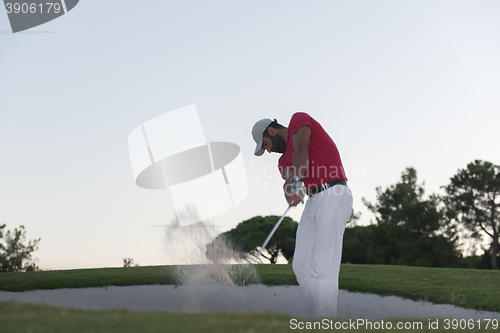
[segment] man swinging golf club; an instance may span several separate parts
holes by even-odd
[[[346,224],[352,212],[352,196],[338,150],[334,142],[318,122],[306,113],[298,112],[292,115],[288,128],[281,125],[275,120],[263,119],[254,124],[252,134],[256,144],[255,155],[260,156],[266,151],[282,154],[278,162],[278,167],[284,180],[284,193],[288,203],[295,206],[301,202],[307,191],[308,197],[297,231],[295,249],[292,266],[298,282],[307,299],[313,314],[316,318],[335,318],[337,314],[338,280],[341,258],[343,236]]]

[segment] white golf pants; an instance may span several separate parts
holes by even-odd
[[[335,185],[313,196],[307,200],[297,231],[296,240],[296,245],[293,260],[293,270],[300,286],[305,295],[313,314],[317,318],[336,318],[337,314],[338,284],[339,273],[342,251],[343,236],[346,224],[351,215],[353,199],[349,187],[342,185]]]

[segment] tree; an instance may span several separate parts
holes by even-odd
[[[393,237],[387,237],[391,234],[387,231],[391,226],[370,225],[368,226],[356,226],[345,229],[343,244],[342,258],[342,262],[356,264],[397,264],[399,256]]]
[[[41,239],[31,240],[26,244],[26,233],[25,228],[22,224],[18,230],[16,227],[12,233],[9,229],[5,234],[1,231],[5,228],[5,225],[0,225],[0,241],[5,235],[5,239],[3,243],[0,242],[0,272],[30,271],[38,269],[38,268],[32,260],[32,252],[38,250],[38,245]]]
[[[407,230],[422,235],[430,235],[439,229],[441,216],[437,208],[437,196],[432,196],[427,200],[423,200],[424,189],[423,186],[417,184],[417,174],[415,168],[409,167],[401,174],[401,181],[395,184],[390,186],[384,191],[379,187],[376,188],[377,196],[377,203],[373,205],[364,200],[368,208],[375,214],[378,224],[389,224],[401,226]]]
[[[259,248],[265,240],[280,217],[280,216],[256,216],[240,223],[233,229],[220,235],[211,243],[207,245],[207,257],[211,257],[212,248],[220,248],[216,245],[228,240],[233,244],[236,249],[244,253],[246,261],[251,261],[257,253]],[[285,217],[266,247],[269,254],[261,253],[262,257],[269,260],[271,264],[275,264],[280,252],[291,263],[295,247],[295,240],[298,223],[294,221],[289,217]]]
[[[133,258],[122,258],[123,260],[123,267],[138,267],[141,265],[134,263],[134,262]]]
[[[466,169],[459,169],[457,173],[450,180],[450,184],[444,187],[447,194],[444,199],[447,206],[447,215],[451,220],[455,220],[461,223],[471,232],[471,236],[477,240],[481,239],[481,231],[491,238],[491,249],[490,254],[492,269],[498,270],[497,255],[499,250],[500,210],[500,166],[492,164],[491,162],[476,160],[467,165]]]
[[[438,196],[432,194],[428,199],[424,199],[424,187],[417,183],[417,174],[415,168],[409,167],[402,173],[400,181],[384,190],[377,186],[377,203],[372,204],[363,199],[367,207],[375,214],[377,222],[376,226],[350,228],[356,230],[346,230],[346,237],[360,237],[357,242],[364,242],[365,256],[364,260],[368,263],[380,263],[404,265],[445,267],[455,262],[459,256],[456,246],[457,237],[449,227],[439,206],[440,201]],[[346,249],[349,249],[351,240],[345,239]],[[356,260],[361,260],[358,249]],[[346,250],[345,261],[349,255],[349,250]]]

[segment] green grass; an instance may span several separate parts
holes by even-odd
[[[179,284],[175,274],[175,266],[145,266],[144,267],[112,268],[44,271],[30,272],[0,273],[0,290],[7,291],[18,291],[41,290],[64,288],[102,287],[111,285],[118,286],[165,284]],[[296,278],[291,268],[291,265],[255,265],[261,281],[261,283],[268,285],[297,285]]]
[[[150,332],[279,332],[290,331],[290,317],[285,315],[249,313],[191,314],[172,314],[160,312],[102,311],[82,311],[15,303],[0,303],[0,332],[135,332],[139,331]],[[341,289],[352,291],[404,297],[409,299],[430,301],[435,303],[450,304],[467,308],[500,312],[500,271],[373,265],[355,265],[347,264],[341,266],[339,285]],[[23,291],[41,289],[71,288],[159,284],[177,284],[174,266],[154,266],[148,267],[114,268],[48,271],[0,274],[0,290],[9,291]],[[255,265],[262,284],[270,285],[297,285],[296,279],[290,265]],[[427,331],[427,317],[424,321],[423,332]],[[446,332],[442,320],[439,332]]]
[[[500,271],[464,269],[429,268],[400,266],[368,265],[360,265],[342,264],[339,283],[340,288],[350,291],[398,296],[414,300],[422,300],[440,304],[450,304],[478,310],[496,311],[500,312]],[[42,289],[72,288],[137,285],[166,284],[177,284],[173,266],[150,266],[146,267],[112,268],[48,271],[32,272],[0,273],[0,290],[9,291],[22,291]],[[296,278],[290,265],[255,265],[262,284],[269,285],[297,285]]]
[[[351,291],[372,293],[382,295],[393,295],[411,299],[428,301],[439,304],[450,304],[466,308],[500,312],[500,271],[467,269],[435,268],[377,265],[341,265],[339,287]]]
[[[143,285],[162,284],[177,284],[173,271],[175,266],[145,266],[143,267],[114,268],[82,269],[26,272],[0,273],[0,290],[7,291],[19,291],[40,290],[68,288],[103,287],[112,285],[117,286]]]
[[[284,332],[288,329],[288,316],[273,314],[234,314],[229,313],[211,314],[173,314],[161,312],[135,312],[122,310],[88,311],[66,309],[35,305],[12,303],[0,303],[0,332],[4,333],[11,332],[69,332],[73,333],[88,332],[192,332]]]
[[[289,263],[288,265],[255,265],[258,274],[260,279],[261,283],[267,285],[298,285],[295,275],[292,270],[292,267]]]
[[[122,333],[135,332],[159,332],[163,333],[174,332],[178,333],[191,332],[201,332],[228,333],[232,332],[253,333],[276,333],[292,331],[291,326],[291,316],[267,313],[227,313],[173,314],[161,312],[135,312],[120,310],[110,310],[94,312],[26,304],[10,303],[0,303],[0,332],[5,333],[11,333],[28,332],[35,333],[49,332],[53,333],[64,332],[78,333],[89,332],[118,332]],[[428,319],[396,320],[384,320],[385,325],[390,321],[394,329],[398,322],[422,323],[421,329],[417,328],[403,331],[426,332],[447,332],[451,330],[445,328],[444,320],[439,320],[439,330],[430,330],[428,326]],[[485,330],[486,322],[482,321],[480,330],[477,322],[474,322],[475,328],[466,332],[498,332],[499,328],[495,329],[490,322],[489,330]],[[382,331],[379,329],[367,329],[363,324],[357,331],[365,332]],[[313,330],[301,329],[301,332],[315,332],[319,329]],[[374,320],[371,325],[376,325]]]

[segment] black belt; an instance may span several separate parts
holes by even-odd
[[[337,180],[331,181],[315,188],[310,190],[308,193],[309,197],[310,197],[320,192],[336,185],[347,185],[347,183],[346,181],[341,179],[342,180]]]

